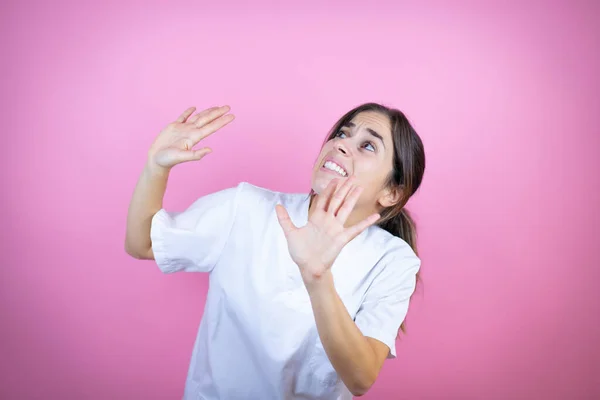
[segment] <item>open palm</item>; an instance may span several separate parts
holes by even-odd
[[[332,180],[322,194],[317,195],[314,211],[304,227],[299,228],[294,225],[284,207],[280,205],[276,206],[277,217],[286,237],[290,254],[295,263],[300,267],[303,278],[311,280],[322,276],[331,266],[345,245],[364,230],[379,219],[379,214],[374,214],[353,226],[349,227],[344,226],[360,195],[362,188],[353,184],[354,180],[351,176],[338,188],[337,181]]]
[[[211,152],[211,149],[207,147],[195,150],[194,147],[205,138],[229,123],[234,119],[233,114],[227,114],[230,109],[228,105],[220,107],[213,107],[202,111],[192,116],[196,108],[190,107],[181,114],[177,120],[167,125],[156,138],[149,151],[149,156],[153,163],[163,168],[170,168],[177,164],[190,161],[194,161],[202,159],[205,155]]]

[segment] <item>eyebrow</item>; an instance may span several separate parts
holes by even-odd
[[[380,140],[385,148],[385,143],[382,136],[374,130],[370,128],[366,128],[367,131],[373,136]],[[352,127],[350,128],[355,127],[355,124],[352,122],[348,122],[343,126]]]

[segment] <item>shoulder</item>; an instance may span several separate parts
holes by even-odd
[[[237,187],[240,197],[247,201],[254,202],[269,201],[276,198],[278,196],[278,192],[262,187],[244,181],[239,183]]]
[[[209,193],[196,199],[195,203],[209,202],[223,205],[228,202],[234,202],[237,204],[245,204],[254,203],[271,199],[276,197],[276,193],[267,189],[256,186],[247,182],[241,182],[236,185],[217,190]]]
[[[380,270],[387,269],[385,275],[396,274],[416,273],[419,269],[421,264],[421,260],[407,242],[401,238],[390,233],[378,226],[370,226],[366,232],[364,240],[367,245],[377,254],[377,259],[376,268]]]
[[[418,259],[417,255],[407,242],[401,238],[390,233],[379,226],[374,225],[369,227],[366,233],[365,242],[376,249],[384,258],[399,258]]]
[[[291,193],[278,191],[269,189],[247,182],[242,182],[237,185],[238,197],[247,205],[254,206],[262,204],[271,206],[280,203],[285,206],[301,202],[308,197],[308,193]]]
[[[265,221],[276,221],[275,214],[275,208],[278,203],[284,206],[294,221],[301,224],[305,222],[305,209],[307,205],[309,197],[309,193],[295,193],[283,192],[269,189],[247,182],[241,182],[235,187],[236,193],[236,215],[241,218],[252,224],[258,224]]]

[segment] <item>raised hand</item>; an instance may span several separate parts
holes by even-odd
[[[177,120],[168,124],[160,133],[155,140],[150,149],[148,154],[149,160],[152,164],[165,169],[169,169],[177,164],[185,162],[199,160],[212,151],[211,149],[207,147],[196,150],[192,148],[203,139],[234,120],[234,114],[227,114],[230,108],[227,106],[209,108],[192,116],[196,108],[191,106],[181,114]]]
[[[373,214],[355,225],[350,227],[345,227],[345,223],[359,198],[362,188],[354,184],[354,178],[350,177],[339,187],[337,180],[332,180],[322,194],[317,195],[314,211],[304,227],[299,228],[294,225],[284,207],[280,205],[276,206],[277,217],[286,237],[290,254],[293,260],[300,268],[303,279],[307,284],[319,278],[330,269],[343,247],[355,237],[380,218],[380,214]]]

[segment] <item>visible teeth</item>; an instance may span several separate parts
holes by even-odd
[[[341,167],[334,163],[330,161],[327,161],[324,165],[324,167],[328,169],[336,172],[342,176],[347,176],[347,174]]]

